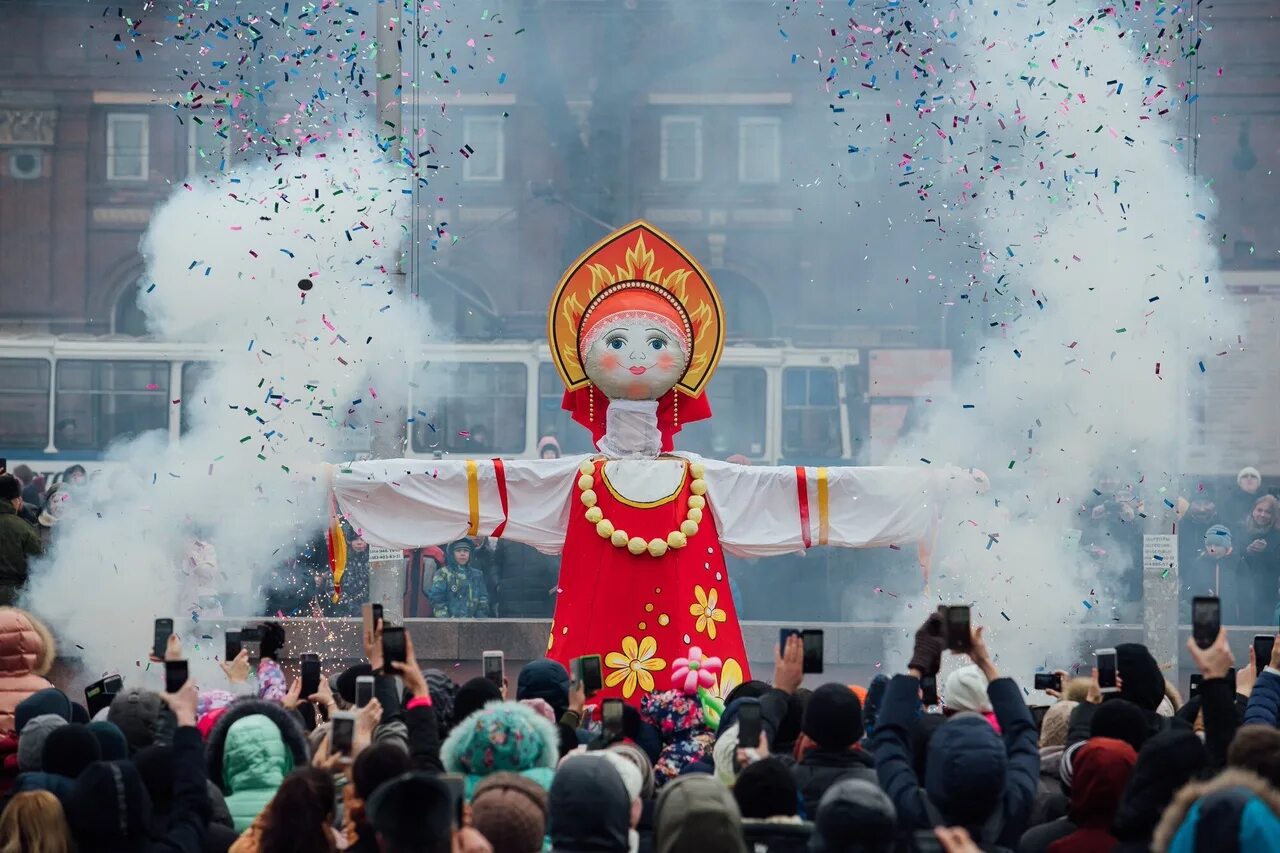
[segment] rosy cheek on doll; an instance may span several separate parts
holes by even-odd
[[[621,363],[619,357],[613,353],[609,353],[602,356],[600,363],[601,367],[607,370],[615,370],[620,367]]]
[[[656,365],[660,370],[668,371],[674,368],[676,364],[676,358],[669,352],[664,352],[659,355],[656,361]]]

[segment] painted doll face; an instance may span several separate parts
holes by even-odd
[[[639,318],[627,318],[616,321],[605,320],[605,329],[592,343],[585,357],[585,372],[595,386],[611,399],[655,400],[674,387],[684,373],[688,357],[681,342],[656,322]]]

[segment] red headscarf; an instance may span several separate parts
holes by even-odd
[[[1136,751],[1127,743],[1116,738],[1091,738],[1079,750],[1074,757],[1069,816],[1078,830],[1048,846],[1049,853],[1091,853],[1111,850],[1117,842],[1110,831],[1120,800],[1137,760]]]

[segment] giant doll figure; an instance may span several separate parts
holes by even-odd
[[[507,537],[562,556],[557,602],[547,655],[563,663],[586,653],[604,656],[606,697],[619,696],[636,704],[644,693],[673,687],[721,696],[750,675],[726,573],[723,552],[750,557],[786,553],[821,544],[861,547],[926,540],[949,486],[982,486],[982,474],[953,468],[745,467],[673,451],[673,438],[683,424],[711,416],[704,391],[723,350],[724,328],[720,299],[705,272],[676,243],[648,223],[636,222],[610,235],[587,251],[563,276],[553,296],[547,325],[552,357],[567,388],[563,406],[592,433],[599,454],[548,460],[380,460],[352,463],[335,471],[334,488],[341,511],[371,544],[414,549],[477,534]]]

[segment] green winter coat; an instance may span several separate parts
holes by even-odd
[[[237,832],[244,832],[271,801],[283,780],[294,768],[293,756],[286,745],[276,724],[269,718],[260,714],[254,714],[235,721],[227,731],[223,754],[223,789],[226,793],[226,803]]]
[[[28,574],[28,557],[40,555],[42,551],[40,538],[35,528],[18,515],[12,504],[0,501],[0,587],[17,588],[25,584]],[[0,603],[13,603],[7,600]]]

